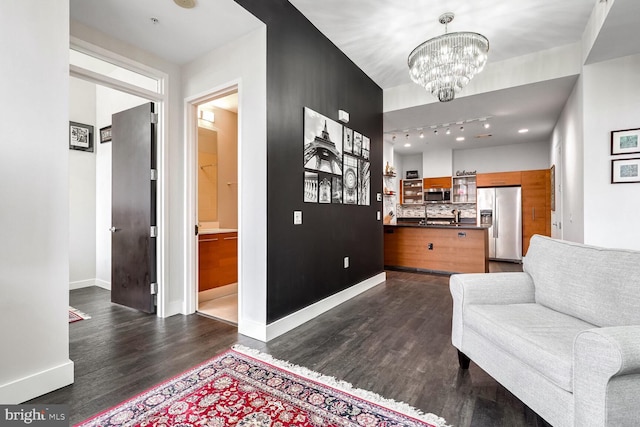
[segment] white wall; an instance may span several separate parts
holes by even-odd
[[[549,142],[541,142],[537,143],[531,143],[473,149],[453,150],[453,171],[461,170],[476,171],[480,173],[513,171],[546,169],[550,168],[549,146]]]
[[[435,150],[430,150],[424,153],[422,157],[423,161],[423,167],[424,177],[428,178],[448,176],[452,176],[452,164],[453,157],[451,149],[433,149]]]
[[[584,165],[583,98],[583,78],[580,76],[564,108],[553,132],[550,150],[551,163],[556,165],[556,211],[552,213],[552,223],[561,224],[561,230],[556,227],[552,227],[553,236],[580,243],[584,242]]]
[[[584,113],[584,243],[610,247],[628,248],[640,250],[640,228],[638,224],[638,212],[640,212],[640,183],[622,184],[611,184],[611,160],[615,158],[640,157],[638,154],[623,156],[610,156],[610,131],[640,127],[640,82],[638,71],[640,67],[640,55],[633,55],[613,60],[585,66],[583,71]]]
[[[111,221],[112,171],[112,142],[102,143],[97,142],[96,147],[97,151],[95,191],[96,195],[96,221],[94,231],[96,247],[95,252],[96,276],[96,285],[107,289],[111,289],[111,233],[109,229],[112,225]],[[96,86],[96,105],[95,103],[97,129],[111,125],[113,114],[148,102],[147,100],[103,86]]]
[[[422,153],[407,155],[402,155],[395,152],[395,157],[398,164],[402,168],[397,168],[398,179],[406,179],[406,172],[410,170],[418,170],[419,178],[423,178],[423,157]]]
[[[201,96],[239,81],[238,191],[239,197],[239,287],[239,332],[258,339],[266,338],[266,167],[267,163],[266,152],[266,28],[263,27],[184,66],[182,70],[183,78],[182,90],[185,99]]]
[[[96,125],[96,85],[74,78],[70,78],[69,119],[73,121],[94,126],[94,152],[86,152],[68,149],[69,163],[69,271],[70,289],[94,285],[96,276],[96,240],[95,236],[96,220],[96,152],[99,142],[98,129]]]
[[[2,205],[0,212],[0,326],[0,343],[0,402],[5,404],[18,403],[67,385],[73,382],[73,364],[69,359],[68,345],[69,237],[69,179],[68,126],[69,116],[68,33],[69,5],[67,0],[44,2],[37,0],[5,0],[0,3],[0,57],[3,61],[0,83],[0,175],[0,198]]]

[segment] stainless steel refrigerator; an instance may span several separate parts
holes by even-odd
[[[477,215],[479,225],[490,225],[488,230],[489,238],[489,259],[516,261],[522,261],[522,222],[521,187],[496,187],[494,188],[478,188],[477,193]]]

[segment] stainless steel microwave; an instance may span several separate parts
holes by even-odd
[[[425,190],[424,195],[424,199],[425,203],[451,203],[451,188],[433,188]]]

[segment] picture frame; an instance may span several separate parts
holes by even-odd
[[[611,155],[631,154],[640,153],[640,127],[635,129],[630,129],[611,131]]]
[[[94,151],[93,137],[94,131],[94,126],[71,121],[69,123],[69,148],[73,150],[92,152]]]
[[[110,125],[100,129],[100,143],[104,143],[112,141],[112,132],[111,125]]]
[[[611,167],[611,184],[628,183],[640,183],[640,158],[629,158],[627,159],[613,159]]]

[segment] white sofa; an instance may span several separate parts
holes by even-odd
[[[553,426],[640,426],[640,252],[636,251],[599,248],[534,235],[524,261],[522,273],[457,274],[450,277],[450,288],[453,300],[452,343],[458,349],[461,368],[467,369],[469,358]]]

